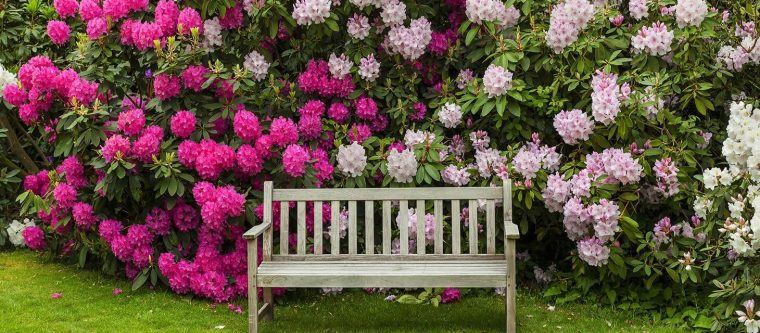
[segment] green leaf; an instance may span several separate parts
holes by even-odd
[[[78,258],[78,267],[82,268],[85,266],[88,250],[86,247],[82,247],[80,250]]]
[[[138,289],[143,286],[148,279],[148,268],[147,268],[141,272],[133,282],[132,287],[132,291],[134,291]]]

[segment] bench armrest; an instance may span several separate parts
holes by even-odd
[[[247,240],[252,240],[260,236],[265,230],[271,226],[271,223],[265,223],[257,225],[256,225],[249,229],[248,231],[244,233],[243,238]]]
[[[505,239],[512,239],[510,240],[518,239],[520,235],[519,229],[517,225],[513,223],[509,222],[505,222],[504,229],[505,235]]]

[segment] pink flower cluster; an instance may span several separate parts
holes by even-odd
[[[679,184],[677,176],[679,169],[675,164],[670,157],[668,157],[656,161],[653,170],[657,180],[657,190],[665,197],[671,197],[679,192]]]
[[[391,54],[400,54],[405,60],[416,60],[423,54],[432,37],[431,23],[424,17],[419,18],[411,21],[409,27],[401,25],[396,25],[392,26],[383,43],[384,48]]]
[[[551,11],[550,24],[549,29],[546,34],[547,45],[556,53],[560,53],[563,49],[576,41],[580,33],[586,26],[593,17],[595,9],[593,5],[587,0],[569,0],[555,6]]]
[[[216,187],[210,183],[202,181],[195,184],[193,188],[193,195],[196,201],[201,208],[201,217],[204,223],[204,226],[212,230],[219,231],[224,228],[228,218],[240,216],[243,212],[245,203],[245,197],[237,192],[233,186],[229,185],[220,187]]]
[[[209,180],[214,180],[218,178],[222,172],[232,170],[235,166],[236,158],[235,151],[230,147],[210,139],[205,139],[198,143],[190,140],[186,140],[181,143],[178,148],[178,157],[181,164],[188,168],[195,170],[202,179]]]
[[[542,145],[536,133],[534,133],[533,140],[519,150],[513,159],[512,166],[516,172],[523,176],[526,180],[530,180],[535,177],[537,172],[543,168],[549,171],[554,171],[558,169],[561,156],[562,155],[556,152],[556,147],[550,147],[547,145]]]
[[[36,174],[32,174],[25,176],[23,185],[25,190],[30,191],[39,196],[44,196],[47,192],[50,181],[49,176],[47,170],[42,170]]]
[[[24,240],[24,244],[32,250],[39,251],[44,250],[47,244],[45,238],[44,232],[41,227],[35,226],[31,226],[23,229],[22,235]]]
[[[663,56],[667,54],[671,51],[671,45],[674,38],[673,32],[668,30],[665,24],[660,22],[654,22],[651,27],[644,26],[637,34],[632,37],[631,43],[634,53],[646,52],[650,55],[655,56]]]
[[[134,224],[128,227],[126,234],[122,233],[123,226],[120,221],[112,220],[104,220],[99,227],[99,233],[101,237],[110,247],[116,258],[123,262],[134,271],[139,271],[151,264],[154,251],[152,244],[156,236],[151,233],[149,228],[143,224]]]
[[[299,89],[306,93],[315,93],[323,97],[336,97],[345,98],[349,96],[355,89],[351,76],[347,75],[341,78],[336,78],[331,76],[329,70],[329,66],[327,62],[323,60],[319,60],[311,59],[307,65],[307,69],[298,76],[298,83]]]
[[[577,250],[580,258],[590,265],[598,267],[606,264],[608,260],[610,252],[609,248],[605,246],[601,240],[595,237],[587,237],[577,243]]]
[[[605,125],[610,125],[614,122],[617,115],[620,111],[620,102],[619,98],[620,92],[620,87],[617,83],[617,74],[608,73],[598,70],[592,80],[592,87],[593,91],[591,95],[592,101],[592,114],[595,120]]]
[[[48,22],[47,27],[47,31],[48,35],[54,43],[60,46],[66,43],[70,37],[71,29],[66,23],[62,21],[53,20]]]
[[[195,130],[197,121],[195,116],[192,112],[185,110],[181,110],[171,117],[170,124],[170,128],[173,134],[179,138],[188,138]]]
[[[101,148],[101,153],[107,163],[117,159],[132,158],[143,163],[148,163],[152,162],[154,156],[158,155],[160,151],[160,147],[165,133],[161,127],[154,125],[143,128],[145,121],[143,111],[139,109],[134,109],[121,113],[118,121],[119,127],[123,133],[135,139],[130,143],[130,139],[119,134],[114,134],[107,138],[104,144]]]
[[[257,139],[261,136],[261,130],[258,117],[253,112],[247,111],[242,104],[238,106],[238,110],[233,119],[233,129],[236,135],[245,142],[251,142]]]
[[[569,111],[562,111],[555,116],[553,123],[554,127],[563,139],[565,143],[573,145],[581,142],[587,140],[594,130],[594,121],[589,118],[583,111],[576,109]]]
[[[594,152],[586,156],[586,168],[594,177],[599,177],[603,175],[607,176],[605,180],[606,183],[620,183],[624,185],[638,183],[643,174],[643,168],[630,154],[625,152],[621,149],[614,148],[610,148],[603,151],[601,154]]]
[[[97,98],[98,84],[80,78],[77,72],[71,69],[61,71],[54,65],[50,59],[44,56],[35,56],[26,63],[22,65],[18,72],[19,85],[7,85],[3,91],[3,98],[12,105],[19,107],[19,117],[25,124],[30,125],[40,119],[40,113],[49,111],[56,97],[64,100],[68,104],[75,100],[79,104],[89,105]]]

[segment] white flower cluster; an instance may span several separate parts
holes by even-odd
[[[221,35],[222,28],[219,21],[218,17],[213,17],[215,18],[204,21],[204,29],[203,34],[204,38],[203,42],[203,46],[208,49],[212,49],[217,46],[221,46],[223,43],[223,39]]]
[[[387,26],[402,25],[406,17],[406,5],[402,2],[398,0],[388,0],[382,7],[382,11],[380,15],[383,21]]]
[[[485,91],[490,98],[501,96],[503,95],[512,88],[512,83],[513,73],[500,66],[491,63],[486,70],[483,77],[483,83]]]
[[[749,37],[744,37],[740,45],[736,46],[732,46],[726,45],[722,46],[717,55],[717,59],[718,63],[723,65],[728,69],[734,71],[741,71],[746,64],[754,65],[760,63],[760,39]]]
[[[6,86],[16,84],[17,80],[16,75],[6,70],[2,64],[0,64],[0,92],[2,92]]]
[[[704,0],[678,0],[678,1],[674,8],[675,12],[676,21],[680,29],[681,28],[691,25],[692,26],[698,26],[701,24],[708,12],[708,7]]]
[[[648,17],[648,0],[630,0],[629,5],[629,11],[632,17],[637,20]]]
[[[412,181],[417,172],[418,164],[415,154],[412,150],[406,149],[400,152],[392,148],[387,158],[387,165],[388,173],[397,183],[408,183]]]
[[[462,117],[461,106],[450,102],[446,102],[441,108],[438,114],[439,119],[443,126],[447,128],[454,128],[458,126],[462,121]]]
[[[379,76],[380,69],[381,63],[376,60],[373,53],[365,57],[360,59],[359,71],[358,72],[360,77],[365,80],[370,82],[374,82]]]
[[[330,56],[328,62],[329,70],[333,77],[340,79],[350,74],[353,64],[344,53],[337,57],[333,52]]]
[[[405,134],[404,140],[404,144],[409,147],[413,147],[416,145],[421,144],[427,142],[429,143],[434,141],[436,137],[434,133],[418,130],[407,130]]]
[[[727,131],[728,138],[724,141],[723,145],[722,152],[730,166],[731,173],[736,174],[743,171],[749,171],[753,181],[760,182],[760,132],[757,130],[760,125],[760,109],[754,109],[752,105],[744,102],[733,102],[730,106],[730,116]]]
[[[580,33],[594,16],[595,8],[591,3],[586,0],[568,0],[563,3],[556,5],[551,12],[550,23],[549,29],[546,34],[547,45],[554,50],[555,53],[560,53],[565,48],[577,40]]]
[[[331,0],[297,0],[294,4],[292,15],[298,25],[308,25],[321,23],[325,22],[325,19],[330,16]]]
[[[441,171],[441,176],[443,181],[448,184],[458,186],[466,186],[470,180],[470,176],[469,167],[458,168],[457,166],[453,165],[448,165],[445,169]]]
[[[431,23],[424,16],[411,21],[409,27],[401,25],[394,25],[389,31],[383,43],[385,48],[392,54],[400,54],[404,59],[412,61],[417,59],[424,53],[427,46],[430,43],[432,35]]]
[[[347,21],[347,30],[350,36],[357,39],[362,40],[368,36],[371,27],[369,21],[367,17],[359,14],[355,14]]]
[[[756,109],[750,104],[741,101],[730,104],[730,116],[727,131],[728,138],[723,143],[723,154],[729,164],[729,168],[711,168],[703,171],[703,180],[706,190],[712,191],[719,187],[731,186],[737,178],[744,174],[749,173],[751,182],[747,189],[746,197],[741,194],[736,194],[727,205],[731,217],[725,220],[723,227],[718,230],[725,234],[733,251],[739,256],[753,256],[760,248],[760,206],[760,143],[760,133],[756,130],[760,124],[760,109]],[[698,197],[694,203],[695,214],[705,219],[712,208],[714,202],[706,197]],[[747,201],[753,209],[752,218],[748,218]]]
[[[514,6],[506,7],[502,1],[496,0],[466,0],[466,14],[469,20],[480,25],[484,21],[495,22],[504,28],[510,27],[515,25],[520,17],[520,13]]]
[[[243,63],[244,68],[253,73],[253,78],[256,82],[265,79],[267,73],[270,66],[270,63],[267,62],[263,55],[262,55],[256,51],[253,51],[247,55]]]
[[[26,228],[35,226],[35,221],[25,218],[22,223],[17,220],[14,220],[11,222],[6,230],[10,241],[14,246],[19,247],[24,246],[23,232]]]
[[[367,159],[366,152],[363,146],[354,141],[351,145],[340,145],[337,156],[338,169],[344,174],[351,177],[356,177],[361,175],[367,164]]]

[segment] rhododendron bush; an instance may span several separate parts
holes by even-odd
[[[24,191],[18,198],[23,213],[34,214],[41,222],[22,231],[27,247],[75,259],[81,266],[98,264],[111,274],[124,274],[138,286],[163,282],[179,294],[193,294],[221,302],[247,294],[244,231],[262,218],[262,182],[273,179],[277,187],[501,186],[504,179],[514,179],[515,217],[520,227],[520,276],[541,283],[554,282],[546,293],[562,302],[590,296],[631,309],[645,308],[684,320],[689,326],[716,330],[755,324],[751,307],[741,305],[760,294],[750,287],[760,276],[751,263],[758,246],[749,218],[756,190],[747,183],[756,173],[752,103],[760,93],[757,83],[760,47],[755,26],[758,13],[751,1],[650,0],[612,1],[451,0],[421,3],[396,0],[199,1],[143,0],[54,0],[48,5],[33,0],[21,5],[0,2],[21,27],[31,21],[34,31],[17,53],[4,50],[0,59],[11,77],[3,83],[4,114],[18,120],[50,157],[50,167],[24,168]],[[425,233],[433,235],[435,217],[427,213]],[[11,29],[0,33],[22,41],[23,32]],[[458,299],[459,290],[448,290],[438,299]],[[279,230],[279,205],[275,205],[274,228]],[[751,311],[737,320],[734,310]],[[313,233],[313,219],[306,226]]]

